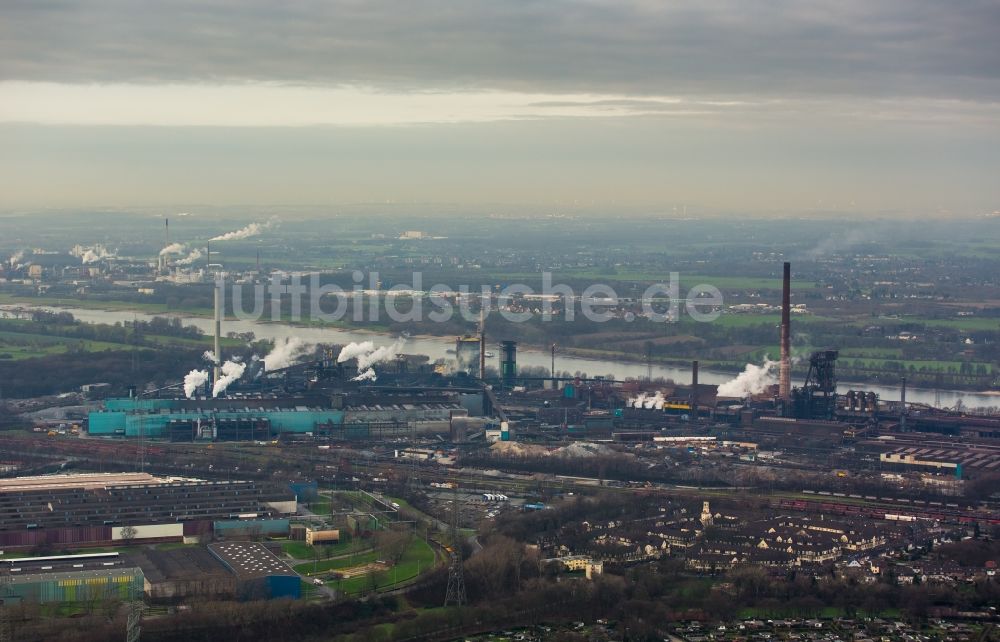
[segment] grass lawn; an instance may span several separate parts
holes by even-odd
[[[14,305],[18,304],[56,307],[72,307],[103,310],[123,310],[147,312],[154,314],[181,314],[193,316],[211,316],[213,310],[209,307],[203,308],[169,308],[166,304],[107,300],[98,300],[86,298],[31,296],[17,296],[9,294],[0,294],[0,304],[9,305]]]
[[[307,562],[294,566],[294,570],[303,575],[307,575],[332,570],[342,569],[365,564],[373,562],[379,559],[379,552],[373,550],[364,552],[333,559],[320,560],[317,562]]]
[[[574,270],[553,270],[553,282],[558,283],[559,279],[570,280],[588,279],[596,283],[618,281],[649,283],[669,283],[670,272],[627,270],[610,271],[597,268],[585,268]],[[712,285],[721,289],[781,289],[781,278],[737,276],[704,275],[680,273],[679,277],[681,289],[687,289],[700,284]],[[483,276],[505,279],[519,278],[523,279],[542,278],[540,273],[490,271]],[[815,283],[810,281],[792,280],[792,289],[810,289],[815,287]]]
[[[780,325],[781,319],[780,314],[755,314],[733,313],[723,313],[716,320],[711,322],[726,327],[744,327],[758,325],[771,325],[776,327]],[[811,323],[832,322],[837,320],[830,317],[815,315],[795,315],[792,319],[793,324],[806,325]],[[698,327],[692,323],[691,327],[696,329]]]
[[[902,348],[849,348],[840,351],[840,357],[844,359],[851,358],[872,358],[897,359],[902,356]]]
[[[341,529],[341,538],[339,542],[328,545],[322,545],[318,548],[307,544],[303,541],[287,541],[281,544],[283,552],[296,559],[303,560],[313,560],[314,554],[318,551],[321,559],[342,555],[351,551],[352,547],[352,538],[345,530]],[[354,548],[358,550],[368,548],[368,544],[359,540]]]
[[[192,547],[197,547],[201,544],[188,544],[181,542],[169,542],[154,545],[156,550],[165,551],[182,549]]]
[[[331,502],[329,498],[322,497],[315,500],[307,502],[304,502],[307,508],[314,513],[324,515],[329,515],[331,511]]]
[[[1000,330],[1000,318],[980,317],[930,318],[910,315],[895,317],[878,317],[875,321],[886,325],[905,324],[922,324],[929,327],[945,327],[961,331]]]
[[[313,547],[301,541],[289,541],[281,543],[282,551],[293,558],[302,560],[307,559],[311,559],[313,556]]]
[[[860,367],[866,369],[890,371],[886,364],[890,362],[900,364],[906,371],[912,366],[918,372],[923,368],[929,372],[947,372],[953,367],[956,373],[960,372],[963,361],[939,360],[911,360],[851,357],[842,355],[842,366],[854,368],[856,362],[860,362]],[[984,362],[966,362],[974,369],[971,374],[975,374],[977,367],[981,365],[985,366],[987,373],[992,373],[994,369],[992,364]]]
[[[921,323],[927,326],[933,326],[946,327],[962,331],[1000,330],[1000,319],[994,318],[978,317],[967,317],[951,319],[922,319],[918,317],[903,317],[900,321]]]
[[[436,557],[433,549],[425,540],[415,537],[399,563],[389,570],[375,574],[375,583],[379,590],[390,590],[395,587],[405,585],[413,580],[421,574],[430,570],[434,567]],[[360,576],[341,581],[338,588],[348,595],[355,595],[371,587],[372,581],[369,576]],[[336,580],[330,585],[339,585]]]
[[[0,352],[12,354],[12,358],[19,359],[36,357],[68,352],[72,349],[92,352],[123,349],[124,344],[113,343],[40,334],[4,331],[0,331]]]
[[[66,353],[71,351],[94,352],[131,349],[133,344],[126,342],[109,342],[89,339],[19,331],[20,327],[28,328],[28,321],[4,320],[0,322],[0,354],[7,354],[9,359],[21,359],[34,358]],[[197,339],[147,334],[142,337],[144,344],[152,344],[162,347],[172,346],[191,347],[207,347],[211,345],[212,338],[208,336]],[[242,346],[242,341],[238,339],[223,338],[222,343],[228,347]],[[141,349],[149,346],[141,344]],[[2,329],[6,327],[15,329]]]

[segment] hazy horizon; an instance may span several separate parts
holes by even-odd
[[[687,212],[692,216],[748,213],[773,216],[831,212],[850,216],[979,217],[1000,212],[1000,43],[1000,6],[984,1],[952,6],[932,2],[838,3],[711,2],[694,4],[643,2],[462,3],[461,8],[436,0],[410,4],[406,13],[390,3],[308,2],[283,7],[264,2],[151,3],[140,10],[116,0],[43,7],[31,2],[5,3],[0,12],[0,170],[5,178],[1,210],[255,205],[448,204],[472,208],[536,207],[540,211]]]

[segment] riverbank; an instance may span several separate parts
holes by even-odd
[[[652,377],[688,383],[691,376],[689,360],[654,361],[651,365],[633,355],[596,353],[592,350],[561,348],[556,356],[556,369],[562,372],[585,373],[589,376],[610,376],[620,380],[646,378],[652,365]],[[311,323],[294,325],[280,322],[258,322],[230,319],[225,322],[224,331],[229,332],[253,332],[260,339],[277,340],[295,336],[309,342],[343,344],[398,336],[381,329],[354,326]],[[68,300],[58,300],[60,306],[53,305],[51,299],[30,304],[15,304],[23,313],[35,309],[60,309],[71,313],[81,321],[89,323],[127,323],[135,319],[148,320],[155,316],[179,317],[185,324],[194,325],[209,335],[213,330],[211,317],[175,312],[168,313],[133,310],[117,305],[110,309],[73,307]],[[990,390],[987,394],[958,388],[938,389],[910,385],[908,389],[908,402],[953,407],[959,400],[964,408],[1000,407],[1000,397]],[[404,352],[427,355],[431,359],[454,359],[454,335],[420,335],[408,335]],[[547,346],[522,344],[517,361],[521,367],[551,367],[551,356]],[[719,385],[732,379],[743,367],[723,368],[707,361],[701,361],[700,381],[705,384]],[[867,382],[853,382],[841,377],[840,392],[859,387],[875,392],[887,400],[899,399],[899,386]],[[795,380],[804,377],[804,371],[795,371]],[[12,304],[0,305],[0,310],[10,308]]]

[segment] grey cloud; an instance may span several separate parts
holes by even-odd
[[[178,2],[119,0],[62,1],[8,0],[0,7],[0,79],[70,82],[231,82],[264,81],[312,84],[360,84],[393,89],[502,89],[523,91],[625,93],[630,95],[905,96],[1000,101],[1000,4],[992,0],[843,0],[839,2],[798,2],[791,0],[707,0],[682,4],[644,0],[408,0],[352,0],[291,2],[203,0]]]

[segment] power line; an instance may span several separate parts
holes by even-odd
[[[139,642],[141,633],[141,619],[144,606],[142,600],[142,587],[138,577],[133,577],[129,589],[129,599],[126,634],[125,642]]]
[[[12,582],[8,569],[6,565],[2,565],[0,569],[0,642],[11,642],[12,638],[9,608],[7,603],[10,596],[10,586]]]
[[[460,607],[465,605],[467,601],[464,578],[464,572],[462,560],[462,551],[458,525],[459,519],[459,503],[456,485],[452,490],[452,501],[450,525],[451,555],[450,561],[448,582],[444,606],[454,605]]]

